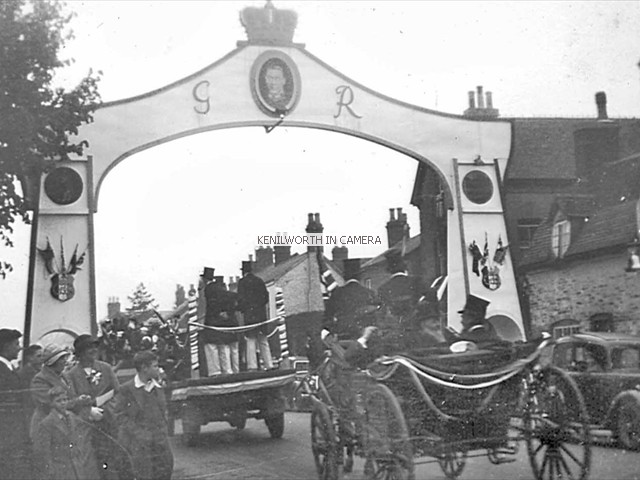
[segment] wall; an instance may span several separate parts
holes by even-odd
[[[640,308],[640,272],[632,273],[625,272],[627,261],[626,253],[615,254],[573,262],[560,268],[526,273],[529,284],[529,295],[531,307],[532,335],[537,335],[552,323],[565,318],[572,318],[580,322],[583,330],[589,330],[589,318],[596,313],[612,312],[616,331],[621,333],[640,334],[640,318],[636,315]]]

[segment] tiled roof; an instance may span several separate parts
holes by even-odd
[[[278,265],[272,265],[256,273],[256,276],[260,277],[265,283],[269,283],[278,279],[301,263],[307,258],[308,252],[303,253],[305,254],[295,254],[285,261]]]
[[[572,242],[564,256],[566,258],[607,248],[625,245],[632,241],[636,231],[636,201],[630,201],[615,205],[604,207],[594,211],[579,231],[572,235]],[[553,224],[552,218],[550,216],[545,222],[537,228],[531,248],[526,251],[521,262],[521,266],[530,266],[544,263],[554,260],[551,241]]]
[[[591,215],[596,208],[596,203],[594,197],[591,195],[563,195],[556,198],[556,206],[568,217],[587,217]]]
[[[514,119],[513,124],[513,146],[510,163],[507,169],[508,178],[557,179],[569,179],[576,177],[574,143],[574,132],[579,125],[584,125],[587,121],[576,119],[572,120],[566,119]],[[588,123],[596,123],[591,118]]]
[[[400,241],[379,255],[369,260],[362,265],[362,268],[366,268],[373,265],[377,264],[386,260],[386,253],[391,250],[394,249],[398,250],[402,248],[402,241]],[[405,251],[405,255],[420,247],[420,240],[421,236],[419,234],[409,238],[406,243]]]
[[[577,238],[573,241],[566,253],[565,257],[593,251],[603,248],[629,244],[633,238],[636,232],[636,202],[625,202],[620,204],[603,208],[594,213],[584,225]]]

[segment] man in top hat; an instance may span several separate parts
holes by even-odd
[[[259,324],[267,320],[267,306],[269,302],[269,294],[264,281],[252,272],[252,263],[248,261],[242,261],[242,277],[238,282],[237,288],[239,309],[243,313],[245,325],[254,325]],[[260,358],[263,368],[269,369],[274,368],[268,338],[270,325],[266,324],[246,332],[247,344],[246,349],[248,370],[257,370],[256,350],[259,350]]]
[[[500,339],[492,325],[485,319],[487,308],[490,302],[474,295],[469,294],[467,298],[464,308],[458,312],[462,317],[462,331],[457,335],[452,335],[449,330],[447,334],[449,341],[465,341],[477,343],[495,341]]]
[[[238,342],[238,334],[231,332],[212,329],[205,329],[202,333],[202,337],[205,344],[205,352],[207,363],[208,375],[239,373]],[[206,306],[205,325],[210,327],[221,328],[237,327],[238,323],[236,315],[238,308],[238,299],[236,293],[228,291],[223,276],[215,276],[212,283],[205,288]]]
[[[344,285],[335,288],[328,300],[325,309],[324,328],[330,333],[337,336],[338,340],[357,340],[362,334],[365,327],[376,325],[376,314],[380,307],[380,303],[374,291],[360,284],[360,258],[344,259],[344,277],[346,281]]]
[[[4,478],[31,478],[32,474],[30,468],[31,463],[28,413],[26,409],[29,404],[26,400],[28,393],[28,386],[24,385],[12,362],[17,358],[21,348],[20,343],[21,333],[16,330],[2,328],[0,332],[0,432],[0,475]]]

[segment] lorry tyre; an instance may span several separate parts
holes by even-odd
[[[278,439],[282,438],[284,431],[284,412],[276,415],[267,417],[265,418],[265,422],[269,431],[270,435],[272,439]]]

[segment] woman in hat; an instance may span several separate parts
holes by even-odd
[[[62,374],[66,366],[70,352],[63,347],[51,344],[45,347],[43,351],[43,365],[40,371],[34,377],[31,383],[31,390],[32,396],[35,406],[35,410],[31,420],[30,434],[32,439],[41,421],[50,413],[51,407],[51,402],[49,391],[55,387],[59,387],[64,388],[70,399],[67,404],[67,408],[77,413],[84,409],[88,412],[92,403],[92,398],[88,395],[81,395],[78,397],[72,397],[71,387]]]
[[[72,396],[89,395],[93,401],[89,418],[94,428],[92,438],[102,479],[113,478],[113,473],[117,471],[123,463],[120,458],[119,451],[112,439],[117,436],[117,428],[113,412],[114,398],[118,391],[120,386],[113,368],[105,362],[98,360],[99,347],[99,340],[88,334],[81,334],[75,340],[73,346],[77,364],[64,375],[70,384]]]

